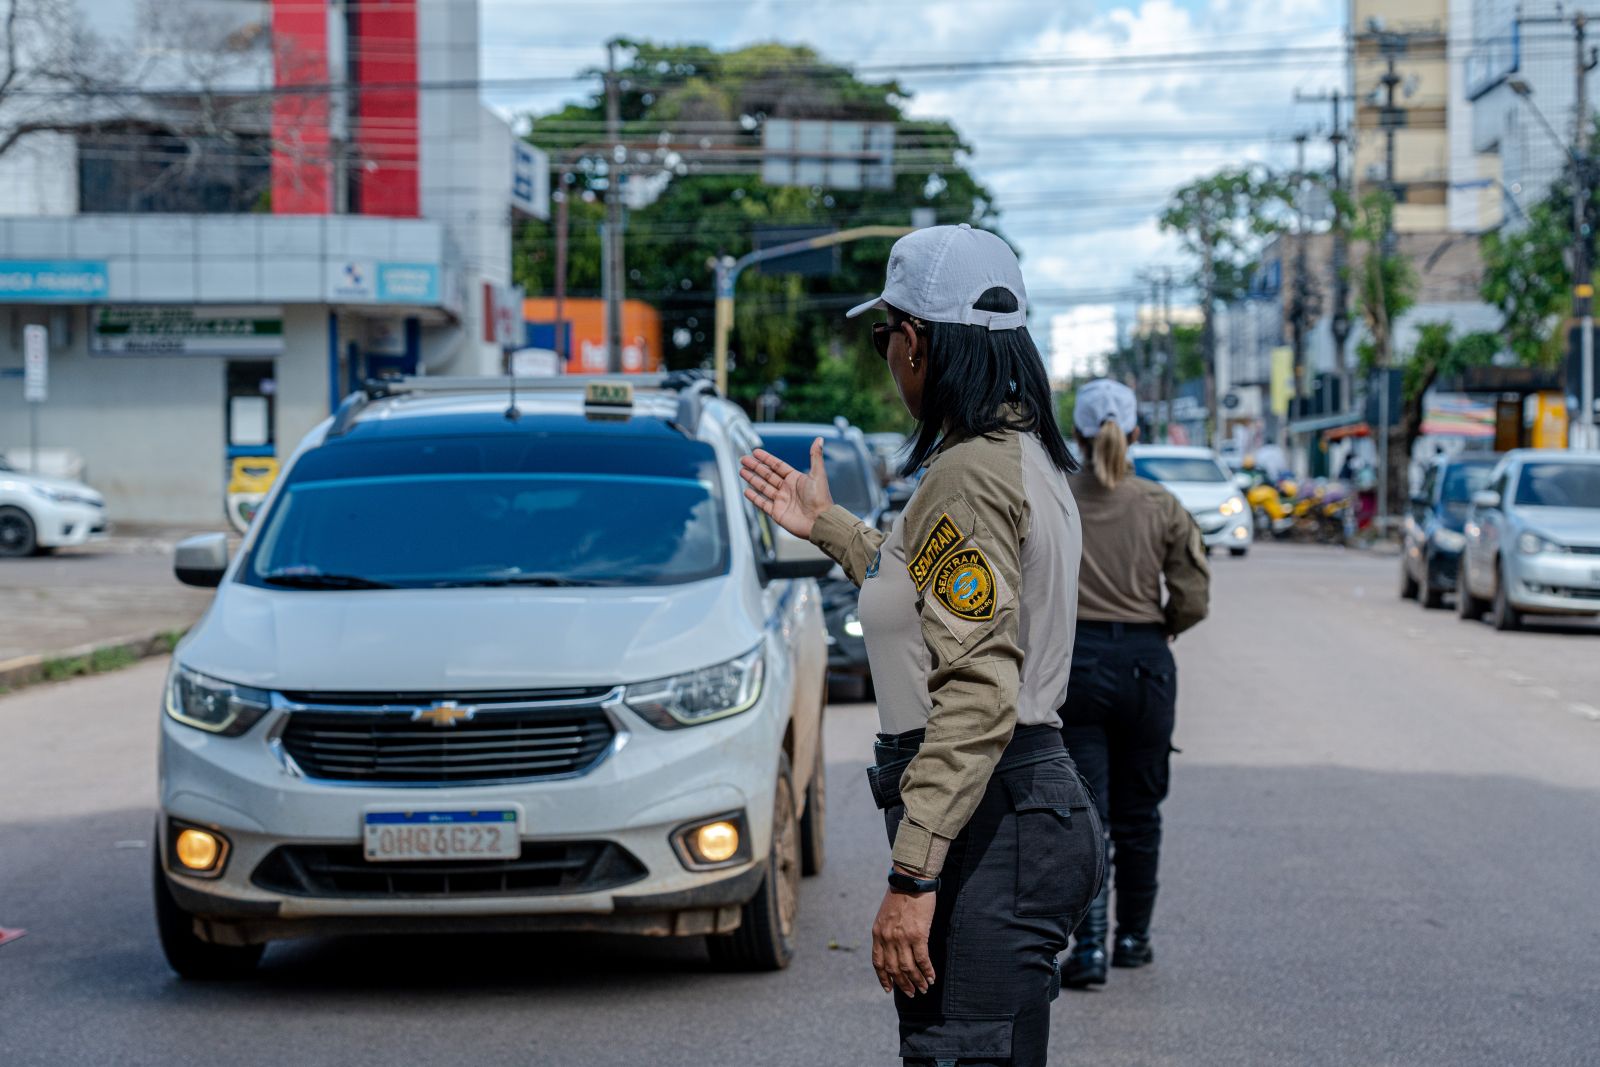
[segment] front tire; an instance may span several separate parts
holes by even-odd
[[[1403,556],[1401,566],[1401,578],[1399,596],[1405,600],[1417,600],[1419,595],[1419,582],[1412,576]]]
[[[799,824],[801,855],[801,871],[804,876],[814,876],[823,870],[826,858],[825,829],[826,797],[826,765],[823,747],[823,717],[819,714],[814,766],[807,786],[805,808]]]
[[[1430,610],[1436,610],[1444,608],[1444,590],[1439,587],[1433,579],[1433,567],[1429,564],[1425,564],[1424,573],[1424,580],[1421,584],[1421,593],[1420,597],[1422,608]]]
[[[30,515],[18,506],[0,507],[0,557],[16,558],[30,556],[38,552],[37,529]]]
[[[157,836],[153,881],[154,899],[159,938],[168,964],[179,976],[187,980],[206,981],[239,979],[253,973],[264,951],[265,945],[235,946],[216,945],[202,940],[195,934],[193,917],[179,907],[170,890],[160,859],[160,840]]]
[[[771,847],[766,866],[766,873],[755,895],[742,907],[740,927],[731,934],[707,937],[708,951],[714,964],[727,969],[745,971],[774,971],[786,968],[793,958],[801,865],[800,830],[796,810],[790,765],[787,756],[780,754]]]
[[[1477,621],[1482,619],[1487,607],[1484,601],[1471,593],[1469,575],[1465,556],[1463,556],[1459,565],[1457,581],[1457,613],[1459,618],[1466,621]]]
[[[1493,606],[1492,624],[1495,630],[1503,632],[1521,629],[1523,623],[1522,614],[1509,601],[1508,587],[1509,583],[1503,565],[1497,571],[1497,576]]]

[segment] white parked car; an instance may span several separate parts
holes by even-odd
[[[1234,556],[1244,557],[1253,543],[1253,526],[1250,510],[1238,486],[1215,452],[1207,448],[1163,445],[1133,445],[1129,451],[1136,475],[1158,482],[1175,496],[1193,516],[1202,533],[1206,549],[1225,548]]]
[[[832,566],[743,501],[736,463],[758,440],[745,415],[693,376],[519,382],[518,416],[509,418],[505,379],[418,379],[353,397],[299,446],[232,561],[221,535],[202,535],[179,546],[175,568],[182,581],[218,588],[211,609],[175,650],[161,723],[160,820],[154,887],[162,943],[173,969],[189,977],[246,972],[270,940],[328,933],[468,930],[598,930],[660,936],[706,936],[715,959],[740,968],[781,968],[792,955],[799,878],[824,862],[822,718],[826,648],[816,577]]]
[[[0,557],[26,556],[60,547],[76,546],[105,538],[107,529],[103,497],[99,492],[78,481],[20,472],[0,459]]]
[[[1517,629],[1526,614],[1589,615],[1600,613],[1600,455],[1559,450],[1518,449],[1506,453],[1492,471],[1485,487],[1475,494],[1464,528],[1465,542],[1457,584],[1458,614],[1465,619],[1479,619],[1488,611],[1497,630]]]

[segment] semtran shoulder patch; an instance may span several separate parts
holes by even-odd
[[[948,513],[943,513],[938,521],[907,564],[909,574],[919,592],[925,588],[932,577],[937,564],[964,539],[964,535],[949,517]]]
[[[988,620],[994,616],[996,596],[996,582],[993,570],[983,553],[975,547],[962,550],[949,555],[936,569],[932,593],[935,599],[959,618],[974,622]]]

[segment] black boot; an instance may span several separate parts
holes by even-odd
[[[1107,955],[1105,942],[1108,929],[1108,907],[1109,884],[1105,884],[1092,902],[1088,911],[1074,932],[1074,943],[1062,970],[1062,984],[1068,988],[1083,989],[1093,985],[1104,985],[1107,980]]]
[[[1155,900],[1155,893],[1123,893],[1118,891],[1117,926],[1111,962],[1112,966],[1123,968],[1138,968],[1152,963],[1154,958],[1149,935],[1149,926]]]

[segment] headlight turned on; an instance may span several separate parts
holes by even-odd
[[[724,663],[683,674],[627,686],[623,702],[648,722],[661,729],[676,729],[714,721],[744,712],[754,706],[760,697],[764,678],[764,658],[759,645],[748,653]]]
[[[1534,555],[1544,553],[1563,553],[1568,551],[1567,546],[1550,541],[1532,532],[1524,532],[1517,538],[1517,550],[1524,555]]]
[[[1241,498],[1235,496],[1229,498],[1222,503],[1219,508],[1219,512],[1224,516],[1229,516],[1242,513],[1245,507],[1244,503]]]
[[[221,681],[174,664],[168,679],[165,701],[166,712],[173,719],[188,726],[229,737],[239,736],[249,730],[270,708],[270,696],[266,691]]]

